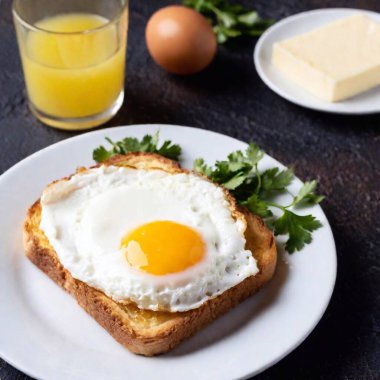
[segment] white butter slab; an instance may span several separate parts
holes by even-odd
[[[257,72],[267,86],[279,95],[291,102],[304,107],[312,109],[326,112],[346,114],[367,114],[380,112],[380,86],[374,88],[361,94],[355,96],[349,99],[334,103],[319,99],[288,79],[272,65],[271,59],[273,44],[279,41],[302,34],[337,20],[359,13],[363,13],[373,20],[380,23],[380,14],[375,12],[366,11],[357,9],[338,9],[322,9],[305,12],[291,16],[280,21],[266,31],[261,37],[257,43],[254,53],[254,60]]]

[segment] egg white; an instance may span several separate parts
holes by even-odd
[[[145,170],[111,166],[101,166],[72,176],[70,180],[58,182],[49,186],[44,192],[41,198],[42,213],[40,227],[44,232],[65,268],[76,278],[102,291],[116,301],[134,301],[140,308],[154,310],[184,311],[196,308],[209,299],[218,295],[258,272],[256,262],[250,251],[245,249],[244,224],[232,217],[224,192],[212,183],[194,174],[172,174],[157,170]],[[206,253],[202,261],[181,272],[167,275],[152,275],[129,266],[120,248],[121,239],[130,231],[141,225],[158,220],[169,220],[189,226],[198,232],[206,243]]]

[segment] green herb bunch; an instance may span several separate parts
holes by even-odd
[[[215,182],[227,188],[242,206],[246,207],[253,213],[263,218],[274,231],[275,235],[289,235],[284,248],[290,253],[301,250],[304,246],[312,241],[312,232],[321,227],[321,223],[312,215],[300,216],[293,209],[317,204],[322,201],[324,197],[315,193],[318,181],[305,182],[296,195],[290,194],[288,187],[295,177],[292,169],[281,170],[278,166],[260,172],[257,164],[264,156],[264,152],[256,145],[251,142],[245,152],[237,151],[230,154],[225,161],[217,161],[214,167],[207,166],[202,158],[195,160],[194,165],[194,170],[205,175]],[[292,201],[285,206],[274,201],[276,196],[286,193],[292,195]],[[274,208],[279,209],[283,215],[278,218],[271,212]]]
[[[114,143],[110,138],[106,137],[106,140],[111,144],[111,148],[107,150],[104,146],[100,146],[93,151],[93,159],[97,162],[103,161],[115,155],[124,154],[132,152],[144,152],[155,153],[176,161],[178,161],[181,151],[181,147],[176,144],[172,144],[171,141],[167,140],[159,147],[159,133],[158,131],[153,135],[145,135],[140,141],[136,138],[128,137]]]
[[[274,23],[274,20],[261,18],[257,11],[253,10],[249,10],[238,4],[232,4],[225,0],[183,0],[184,5],[194,9],[204,15],[210,22],[217,37],[218,43],[222,44],[231,38],[235,38],[243,35],[254,36],[259,36],[270,26]]]

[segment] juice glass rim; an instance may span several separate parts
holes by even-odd
[[[39,27],[26,21],[18,12],[16,8],[20,0],[12,0],[12,13],[15,19],[21,24],[25,27],[31,30],[36,32],[40,32],[55,35],[77,35],[94,33],[98,31],[106,28],[118,22],[127,8],[128,8],[128,4],[129,0],[120,0],[120,5],[121,3],[120,9],[117,15],[113,18],[107,21],[106,23],[96,27],[74,32],[59,32]]]

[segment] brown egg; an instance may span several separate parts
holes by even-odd
[[[163,68],[172,73],[179,74],[192,74],[200,71],[210,64],[215,55],[217,46],[216,37],[211,26],[205,18],[198,12],[187,7],[174,5],[162,8],[151,16],[146,28],[146,41],[148,49],[155,62]]]

